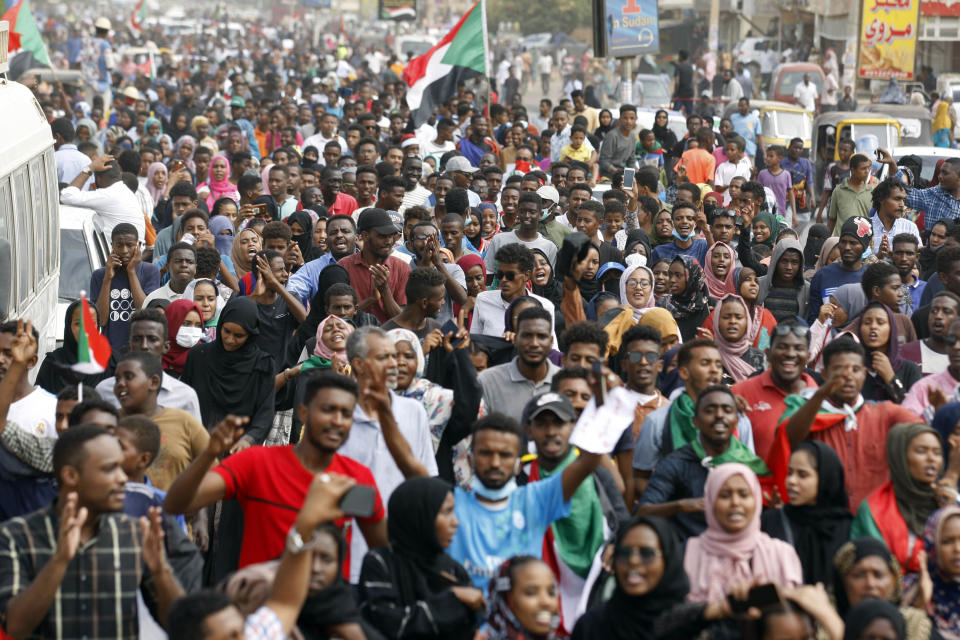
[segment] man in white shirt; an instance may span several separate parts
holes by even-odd
[[[125,222],[131,224],[137,229],[139,238],[145,238],[145,220],[136,196],[121,180],[121,169],[112,156],[101,155],[94,158],[60,194],[61,203],[94,209],[105,235],[109,238],[115,225]],[[95,178],[96,190],[80,192],[80,190],[92,174]]]
[[[55,158],[58,183],[70,184],[90,162],[89,158],[86,154],[79,152],[77,147],[74,143],[75,135],[75,128],[68,118],[58,118],[51,123],[51,129],[54,139]]]
[[[521,243],[514,242],[499,249],[496,253],[497,270],[495,274],[499,283],[499,289],[480,292],[476,299],[470,333],[499,337],[503,337],[505,329],[505,311],[516,298],[526,295],[537,299],[546,310],[554,317],[554,304],[547,299],[527,292],[526,285],[531,278],[534,263],[532,251]],[[488,273],[489,278],[493,277],[494,273]],[[554,334],[554,345],[557,340]]]
[[[799,105],[806,109],[815,113],[816,111],[816,102],[819,95],[816,85],[810,81],[810,74],[804,74],[802,82],[797,84],[794,90],[793,96]]]
[[[361,394],[354,409],[353,422],[347,440],[337,452],[366,466],[371,471],[383,501],[388,502],[391,494],[410,474],[411,469],[401,468],[388,448],[378,413],[373,403]],[[378,380],[385,381],[388,389],[396,387],[398,374],[396,348],[392,339],[380,327],[368,327],[356,329],[348,339],[346,347],[347,356],[361,390]],[[420,402],[390,392],[391,411],[395,424],[409,445],[413,455],[431,477],[437,475],[438,471],[426,413]],[[351,558],[363,558],[368,548],[363,536],[353,536],[351,540]],[[361,562],[350,562],[351,582],[355,583],[359,577]]]
[[[38,386],[32,385],[29,380],[29,370],[36,366],[38,360],[35,353],[26,368],[14,368],[10,375],[15,375],[13,399],[7,412],[7,423],[14,423],[17,427],[34,435],[54,439],[58,438],[55,424],[57,397]],[[13,362],[12,351],[18,330],[18,320],[10,320],[0,325],[0,380],[7,382],[6,378]],[[38,339],[39,333],[33,328],[34,339]]]
[[[339,143],[342,151],[348,148],[347,144],[344,138],[337,134],[337,130],[338,120],[337,116],[331,113],[324,113],[321,117],[319,123],[319,131],[304,140],[302,148],[305,149],[309,146],[313,146],[318,150],[320,157],[318,161],[321,165],[325,164],[322,156],[325,146],[328,142],[335,141]]]
[[[724,151],[728,160],[718,166],[715,172],[715,188],[724,194],[723,207],[731,205],[731,199],[729,191],[729,186],[733,178],[739,176],[749,181],[751,179],[752,165],[751,159],[745,153],[745,141],[741,136],[735,134],[727,136]]]
[[[400,172],[405,191],[401,205],[398,210],[402,215],[407,208],[414,206],[424,206],[432,194],[430,190],[420,184],[422,173],[422,159],[416,155],[406,155],[402,161]]]
[[[420,154],[423,159],[433,156],[438,166],[439,166],[440,157],[445,153],[456,149],[456,144],[454,140],[454,133],[456,129],[456,124],[452,119],[446,118],[442,118],[437,122],[436,129],[436,137],[431,139],[421,137],[419,144]]]

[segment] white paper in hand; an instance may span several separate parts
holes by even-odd
[[[611,452],[625,430],[632,425],[635,413],[636,401],[624,387],[618,387],[608,392],[606,402],[598,409],[593,398],[583,411],[570,437],[571,444],[589,453],[604,454]]]

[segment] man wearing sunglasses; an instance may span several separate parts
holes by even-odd
[[[671,519],[682,539],[698,535],[707,529],[704,513],[704,488],[710,468],[725,462],[739,462],[748,466],[760,475],[768,475],[767,467],[735,435],[738,428],[739,415],[736,400],[731,390],[726,385],[712,385],[703,389],[697,398],[694,410],[693,422],[696,432],[693,439],[664,458],[657,466],[639,501],[635,515],[655,515]]]
[[[471,333],[499,337],[503,337],[505,330],[505,312],[512,302],[517,298],[525,295],[537,299],[553,319],[554,313],[554,304],[547,299],[528,292],[525,286],[531,277],[534,263],[532,251],[522,244],[514,243],[500,248],[495,254],[497,266],[495,275],[499,285],[499,290],[483,291],[477,295],[471,327]]]
[[[613,476],[608,469],[601,465],[594,470],[592,477],[583,482],[572,497],[570,515],[555,522],[545,534],[545,543],[553,550],[557,567],[553,566],[561,595],[561,604],[564,620],[575,620],[578,603],[595,554],[603,542],[602,530],[604,524],[611,530],[616,530],[617,522],[623,522],[630,517]],[[517,478],[518,486],[548,478],[569,465],[579,457],[568,442],[578,415],[567,396],[555,392],[547,392],[532,398],[525,407],[522,420],[528,440],[535,444],[536,454],[522,458],[524,463]]]
[[[817,383],[805,370],[809,357],[810,330],[796,318],[784,318],[772,331],[769,348],[764,352],[770,367],[760,374],[736,383],[732,387],[734,394],[742,397],[746,400],[757,453],[764,459],[773,444],[776,428],[786,408],[785,400],[787,396],[800,393],[808,388],[817,388]]]

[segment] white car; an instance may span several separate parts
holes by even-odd
[[[94,210],[64,205],[60,205],[60,270],[57,307],[56,332],[58,346],[60,346],[65,325],[65,315],[67,307],[73,302],[80,298],[80,291],[85,291],[92,304],[93,293],[89,291],[90,279],[93,271],[104,266],[110,251],[108,240],[99,224],[94,219]]]
[[[636,74],[633,85],[633,100],[637,107],[669,108],[671,100],[669,87],[661,75],[647,74]]]
[[[759,70],[763,54],[767,45],[772,45],[771,41],[767,38],[757,37],[747,37],[740,41],[734,48],[732,55],[733,59],[746,65],[755,67]]]

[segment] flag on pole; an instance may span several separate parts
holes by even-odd
[[[52,66],[50,59],[30,7],[29,0],[18,0],[10,6],[0,19],[9,23],[9,41],[8,45],[9,59],[9,78],[14,80],[31,68]]]
[[[108,365],[112,352],[109,340],[99,332],[89,306],[85,293],[81,293],[81,305],[82,309],[77,342],[78,346],[78,355],[77,362],[71,367],[75,371],[86,374],[92,374],[104,372]]]
[[[131,25],[134,30],[138,31],[142,31],[147,12],[147,8],[145,5],[145,0],[139,0],[138,4],[135,7],[131,16]]]
[[[427,120],[435,107],[456,94],[458,83],[469,78],[485,75],[487,71],[486,20],[484,0],[478,0],[442,40],[425,54],[410,61],[403,73],[403,78],[410,88],[407,93],[407,100],[414,122],[418,126]]]

